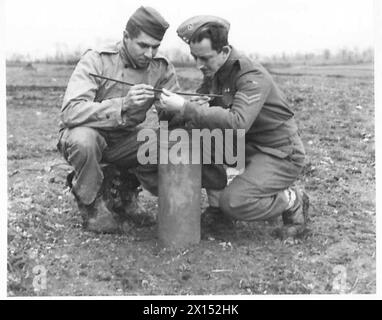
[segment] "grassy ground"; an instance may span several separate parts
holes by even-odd
[[[202,224],[202,239],[199,244],[183,250],[164,250],[157,245],[156,227],[133,226],[126,235],[95,235],[81,230],[81,221],[72,197],[65,186],[65,178],[70,168],[56,151],[58,116],[63,94],[73,67],[49,65],[36,65],[34,69],[13,66],[7,68],[8,214],[8,296],[53,295],[166,295],[255,294],[376,293],[375,245],[375,190],[374,99],[372,69],[367,72],[362,68],[327,68],[276,70],[275,79],[286,94],[297,119],[308,154],[306,165],[298,183],[304,185],[312,200],[310,232],[302,242],[284,243],[271,235],[275,225],[267,223],[249,223],[237,222],[234,228],[213,228]],[[200,74],[188,69],[179,69],[180,84],[185,89],[196,88]],[[146,192],[140,197],[148,210],[155,216],[157,209],[157,199]],[[149,119],[154,119],[155,115],[151,113]],[[207,204],[204,196],[203,207]]]

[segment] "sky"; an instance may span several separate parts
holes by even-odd
[[[317,52],[326,48],[333,50],[358,48],[362,50],[374,44],[374,23],[373,0],[254,0],[250,1],[196,0],[189,1],[153,0],[140,1],[130,0],[20,0],[6,0],[5,5],[5,26],[6,56],[16,53],[29,54],[33,57],[41,57],[54,54],[58,50],[62,51],[81,50],[106,42],[119,41],[128,18],[140,5],[152,6],[160,12],[171,25],[162,41],[161,50],[179,48],[183,51],[188,51],[187,46],[176,36],[176,29],[185,20],[197,14],[210,14],[223,17],[232,23],[229,38],[230,43],[246,53],[256,53],[262,55],[303,52]]]

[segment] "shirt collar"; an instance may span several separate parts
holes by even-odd
[[[129,54],[127,50],[124,46],[122,42],[120,42],[120,46],[119,53],[120,55],[125,68],[130,68],[137,69],[137,67],[133,60]]]
[[[231,46],[230,45],[231,51],[226,61],[225,62],[216,73],[216,77],[220,80],[224,81],[230,74],[234,66],[238,61],[239,59],[239,55],[237,51]]]

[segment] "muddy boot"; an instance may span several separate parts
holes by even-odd
[[[222,229],[231,228],[235,225],[234,220],[229,217],[223,213],[219,207],[215,207],[209,206],[202,212],[201,219],[201,224],[205,226],[207,226],[214,229]]]
[[[102,194],[97,196],[96,200],[90,205],[85,205],[81,203],[77,203],[79,208],[83,219],[83,226],[85,230],[91,231],[97,233],[117,233],[120,229],[119,224],[116,219],[116,213],[109,209],[105,200]]]
[[[288,237],[294,237],[299,236],[303,234],[307,231],[306,226],[308,221],[309,199],[308,195],[303,191],[293,188],[289,189],[296,194],[296,198],[292,207],[282,213],[282,217],[284,226],[282,227],[283,238]]]
[[[113,201],[113,208],[118,214],[120,219],[124,225],[132,223],[138,226],[150,226],[156,223],[155,218],[146,211],[139,199],[139,194],[142,190],[139,182],[135,175],[128,170],[120,170],[118,175],[113,178],[111,190]]]
[[[120,228],[117,214],[112,210],[109,191],[107,193],[107,185],[110,184],[110,172],[107,173],[100,189],[94,202],[89,205],[83,204],[73,191],[72,188],[72,181],[75,175],[74,170],[68,174],[67,179],[67,186],[71,189],[74,196],[76,200],[80,213],[82,217],[83,224],[83,228],[90,231],[97,233],[114,233],[119,232]]]
[[[122,196],[123,202],[123,221],[128,221],[132,222],[137,226],[142,227],[153,226],[156,222],[156,218],[145,209],[139,198],[140,188],[135,190],[131,190],[124,192]]]

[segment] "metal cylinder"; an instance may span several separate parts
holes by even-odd
[[[200,242],[200,222],[201,210],[200,206],[201,200],[201,164],[194,164],[176,163],[175,165],[170,153],[168,164],[159,164],[158,169],[159,188],[158,192],[159,200],[158,225],[158,234],[161,245],[165,247],[178,248],[186,247],[191,244],[195,244]]]

